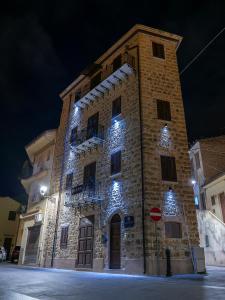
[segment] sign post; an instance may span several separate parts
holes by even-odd
[[[154,221],[155,225],[155,236],[156,250],[157,266],[157,275],[160,275],[160,270],[159,253],[159,243],[158,239],[157,224],[158,221],[161,220],[162,214],[160,209],[156,207],[155,207],[150,210],[150,218]]]

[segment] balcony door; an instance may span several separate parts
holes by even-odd
[[[98,135],[98,127],[99,117],[99,113],[97,113],[95,114],[90,117],[89,116],[87,127],[87,140],[93,137],[97,137]]]
[[[96,169],[96,162],[92,162],[94,163],[89,164],[84,167],[84,179],[83,181],[85,190],[89,191],[90,192],[95,190],[95,185]]]

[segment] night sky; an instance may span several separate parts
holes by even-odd
[[[119,38],[135,24],[139,23],[181,35],[184,39],[178,51],[179,67],[181,71],[187,64],[225,25],[225,1],[172,1],[162,1],[140,0],[136,1],[86,0],[43,1],[20,0],[16,1],[8,1],[8,6],[1,6],[0,13],[0,99],[1,103],[0,118],[0,195],[7,195],[14,196],[20,194],[23,190],[18,180],[23,163],[27,157],[23,147],[44,130],[58,127],[62,102],[58,94],[74,80],[81,70],[97,58]],[[189,141],[202,137],[225,134],[225,32],[220,36],[181,77],[182,87]]]

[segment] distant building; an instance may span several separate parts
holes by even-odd
[[[27,174],[21,181],[28,195],[28,203],[27,212],[20,216],[21,222],[19,233],[21,249],[19,263],[25,264],[44,265],[44,251],[45,241],[44,239],[47,221],[49,216],[46,211],[51,209],[51,203],[48,199],[50,189],[52,168],[55,144],[56,130],[49,130],[44,132],[35,139],[29,144],[25,148],[31,163],[33,167],[33,171],[31,175]]]
[[[8,259],[13,249],[16,244],[16,240],[17,236],[19,223],[20,203],[9,197],[0,197],[0,246],[4,246],[7,252]]]
[[[209,138],[200,140],[193,145],[190,150],[190,156],[192,167],[192,178],[194,193],[194,199],[197,211],[197,215],[200,238],[200,245],[205,248],[205,254],[206,264],[211,265],[225,265],[225,187],[225,136],[219,136],[217,137]]]
[[[193,271],[192,248],[199,246],[199,241],[193,195],[190,179],[191,175],[185,122],[176,53],[182,38],[170,33],[140,25],[136,25],[90,66],[81,72],[80,76],[61,93],[63,104],[60,125],[57,136],[52,181],[52,201],[58,203],[55,224],[50,223],[47,239],[49,243],[46,260],[46,266],[63,267],[75,269],[91,269],[95,271],[131,273],[166,274],[166,248],[171,250],[172,273],[188,273]],[[162,208],[162,219],[157,225],[158,245],[155,241],[155,225],[149,216],[149,210],[154,207]],[[158,260],[156,254],[158,249]]]

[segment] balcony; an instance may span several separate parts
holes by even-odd
[[[95,148],[99,145],[103,144],[104,140],[104,127],[100,125],[98,127],[90,128],[86,128],[82,130],[77,132],[70,140],[71,148],[78,154],[84,153],[88,150]]]
[[[85,186],[84,184],[80,185],[78,185],[72,188],[70,193],[67,194],[66,199],[64,204],[66,207],[81,208],[98,205],[102,202],[103,198],[103,193],[101,183],[95,183],[95,185],[88,186],[88,185]]]
[[[101,97],[104,97],[105,93],[107,93],[119,83],[121,83],[125,80],[134,72],[135,68],[135,62],[134,57],[128,54],[129,53],[124,53],[119,60],[117,59],[116,63],[110,65],[103,69],[101,73],[101,78],[98,78],[98,81],[94,80],[94,82],[90,82],[89,90],[80,91],[76,94],[75,99],[75,106],[82,108],[84,108],[92,104]]]

